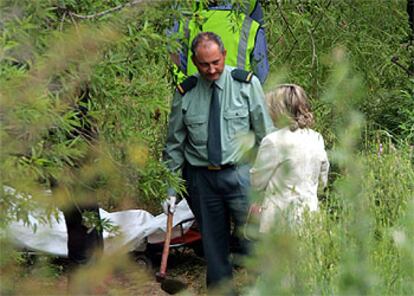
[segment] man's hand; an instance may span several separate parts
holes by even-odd
[[[173,213],[175,212],[176,208],[176,197],[174,196],[168,196],[162,203],[162,207],[165,214],[168,215],[168,213],[174,214]]]

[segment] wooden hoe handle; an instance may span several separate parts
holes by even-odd
[[[163,249],[161,262],[159,276],[163,278],[165,278],[166,274],[167,264],[169,253],[170,244],[172,232],[173,217],[173,213],[172,213],[168,211],[167,220],[167,228]]]

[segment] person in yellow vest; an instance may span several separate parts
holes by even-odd
[[[244,0],[242,7],[233,7],[230,1],[219,1],[223,4],[219,5],[214,1],[210,1],[207,7],[197,1],[193,8],[193,13],[189,16],[184,17],[184,20],[175,24],[173,31],[181,33],[183,35],[181,52],[174,54],[172,59],[176,65],[175,71],[178,82],[182,82],[184,78],[197,73],[196,66],[191,62],[190,58],[189,46],[196,35],[201,32],[206,31],[213,32],[221,36],[225,47],[227,51],[226,63],[227,65],[254,72],[262,84],[266,80],[269,70],[269,65],[267,57],[267,49],[265,32],[262,26],[263,22],[263,13],[260,4],[257,0]]]

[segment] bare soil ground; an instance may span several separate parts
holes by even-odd
[[[160,254],[156,254],[148,261],[136,260],[136,256],[128,256],[127,260],[120,258],[103,258],[103,263],[92,268],[84,268],[76,272],[70,272],[67,261],[63,259],[52,260],[49,265],[52,269],[52,273],[41,264],[33,263],[23,265],[23,269],[17,272],[20,276],[18,278],[9,280],[10,291],[9,295],[143,295],[162,296],[169,295],[161,289],[161,284],[157,282],[155,274],[159,270]],[[179,281],[187,285],[187,289],[177,295],[206,295],[205,277],[206,273],[206,266],[204,258],[197,256],[193,249],[187,247],[171,251],[168,261],[167,278]],[[238,268],[235,272],[235,282],[239,288],[246,284],[247,271]],[[35,261],[46,260],[43,255]]]
[[[93,268],[80,270],[76,272],[69,271],[67,260],[63,259],[51,260],[50,266],[54,271],[52,276],[49,271],[45,272],[44,264],[34,263],[25,264],[19,272],[19,279],[7,279],[11,294],[20,295],[145,295],[160,296],[169,295],[161,289],[161,284],[157,282],[155,274],[159,270],[160,256],[156,255],[144,264],[142,260],[134,261],[135,257],[131,255],[127,262],[113,262],[111,257],[101,266]],[[206,295],[205,280],[205,263],[204,259],[196,255],[192,249],[185,248],[181,250],[173,250],[168,258],[167,279],[177,280],[187,285],[187,289],[180,294],[189,295]],[[38,257],[36,261],[45,260],[43,255]]]

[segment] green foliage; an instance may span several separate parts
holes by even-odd
[[[391,62],[391,58],[396,56],[402,65],[413,65],[414,48],[404,43],[408,35],[408,25],[404,1],[346,0],[341,1],[319,0],[282,1],[263,1],[270,62],[272,75],[265,84],[265,89],[272,89],[280,82],[292,82],[303,86],[311,98],[317,124],[316,128],[325,138],[332,167],[329,187],[318,214],[306,217],[301,227],[293,231],[278,227],[258,245],[257,255],[251,267],[260,278],[245,292],[257,295],[301,294],[373,294],[396,295],[413,293],[414,245],[413,163],[414,119],[414,83],[401,68]],[[168,36],[164,32],[180,15],[179,9],[189,9],[194,1],[146,1],[131,7],[120,7],[129,2],[125,0],[96,1],[54,0],[2,0],[0,4],[0,69],[1,138],[0,167],[1,173],[0,230],[16,219],[29,224],[28,214],[42,208],[37,217],[46,224],[56,213],[56,205],[64,206],[67,196],[61,188],[55,191],[52,198],[45,191],[55,179],[75,197],[86,198],[93,193],[106,209],[139,207],[155,213],[160,212],[159,202],[164,198],[168,185],[182,191],[184,187],[180,177],[167,171],[162,162],[162,154],[173,87],[170,72],[169,53],[179,48],[176,35]],[[17,256],[3,256],[13,252],[2,231],[0,265],[2,276],[6,270],[12,274],[2,293],[12,294],[19,290],[12,284],[21,270],[14,266]],[[94,140],[76,135],[68,137],[75,130],[79,130],[90,123],[100,135]],[[83,106],[89,109],[88,117],[80,122],[78,106],[87,89],[90,101]],[[89,215],[84,215],[89,227],[112,229],[109,221],[98,221]],[[3,185],[14,187],[16,191],[4,190]],[[121,9],[107,12],[118,5]]]
[[[366,131],[369,137],[373,137],[375,129],[383,129],[397,136],[408,137],[412,144],[412,132],[407,131],[412,127],[413,117],[409,110],[414,110],[413,86],[404,71],[390,61],[396,55],[404,65],[412,65],[414,49],[402,43],[408,37],[408,17],[405,11],[405,1],[302,1],[269,1],[266,6],[266,24],[271,70],[276,73],[285,68],[288,70],[287,81],[302,85],[311,98],[318,122],[317,128],[322,131],[330,146],[335,142],[336,137],[330,128],[336,119],[332,108],[319,100],[326,87],[327,78],[331,74],[330,53],[336,48],[342,48],[348,57],[354,74],[361,77],[366,90],[355,106],[359,110],[365,115],[368,127]],[[348,101],[355,101],[349,94],[343,92],[343,100]]]
[[[104,193],[101,198],[102,202],[116,207],[124,197],[134,196],[136,205],[143,207],[151,199],[157,202],[164,197],[168,181],[177,184],[178,178],[166,172],[160,161],[169,102],[173,89],[169,80],[168,49],[176,47],[176,42],[165,35],[164,30],[171,25],[171,15],[168,10],[169,3],[159,3],[149,6],[145,5],[122,10],[118,13],[107,14],[100,20],[83,21],[76,16],[93,14],[127,2],[123,1],[84,1],[80,4],[73,1],[27,1],[18,7],[16,1],[4,1],[1,5],[5,22],[1,42],[2,46],[1,83],[8,86],[3,88],[1,98],[4,114],[2,133],[2,169],[8,173],[3,176],[3,182],[16,188],[22,192],[32,192],[38,186],[37,181],[49,183],[51,178],[60,181],[67,167],[82,164],[86,155],[90,155],[91,145],[81,137],[67,137],[73,130],[81,128],[78,111],[72,107],[79,103],[80,97],[86,86],[89,91],[90,101],[88,105],[90,121],[99,132],[99,144],[92,147],[94,157],[113,168],[104,172],[107,180],[111,179],[108,174],[116,174],[118,183],[112,182],[112,194]],[[140,183],[142,171],[145,179],[162,177],[157,184],[147,181]],[[24,179],[26,186],[14,181]],[[110,203],[105,198],[112,198]]]

